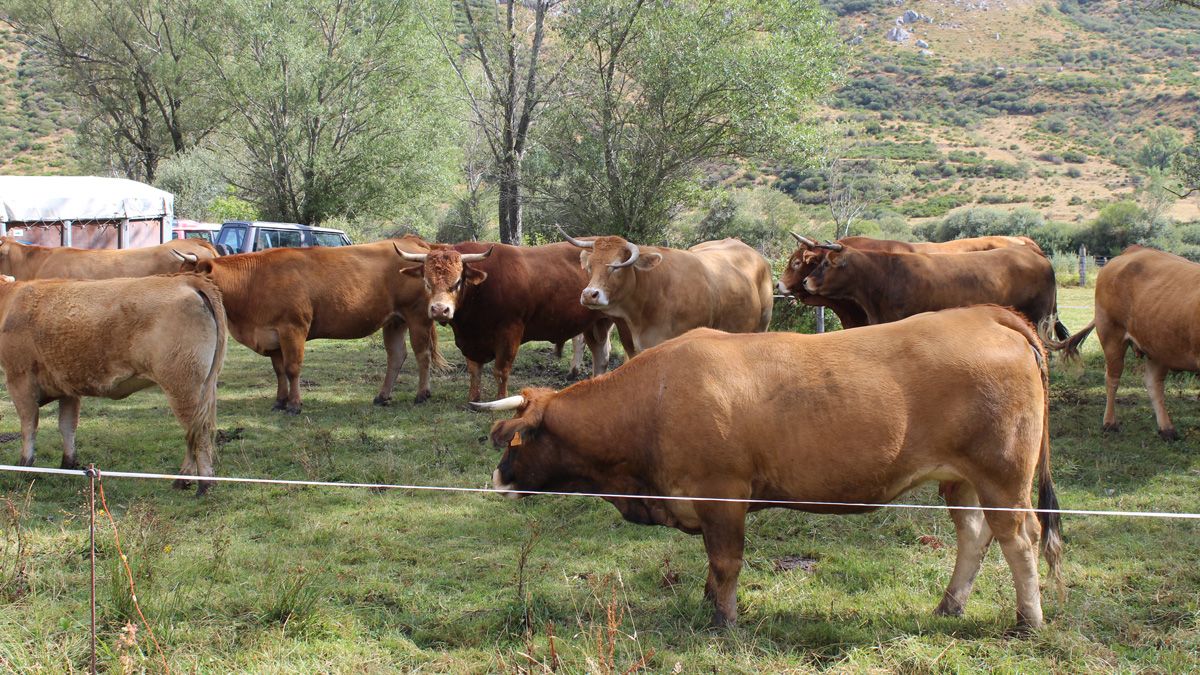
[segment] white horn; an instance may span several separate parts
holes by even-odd
[[[185,254],[173,249],[172,248],[171,252],[174,256],[182,262],[196,263],[199,259],[197,255],[191,253]]]
[[[461,255],[461,261],[464,263],[476,262],[484,260],[491,255],[494,250],[494,246],[491,246],[485,253],[469,254],[465,254]]]
[[[556,227],[565,239],[570,243],[577,247],[587,249],[592,249],[595,245],[595,241],[585,241],[574,238],[567,234],[560,224],[556,224]]]
[[[413,262],[424,263],[426,260],[427,254],[415,254],[406,252],[400,249],[394,242],[393,245],[397,253],[406,261]]]
[[[468,404],[473,410],[480,411],[500,411],[513,410],[518,408],[525,404],[526,400],[524,396],[519,394],[495,401],[489,402],[472,402]]]
[[[640,247],[634,243],[626,241],[626,246],[630,253],[630,257],[625,261],[621,263],[613,263],[609,265],[610,268],[617,269],[630,266],[637,262],[640,256]]]

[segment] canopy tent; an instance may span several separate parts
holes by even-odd
[[[126,179],[83,176],[0,176],[0,234],[11,234],[19,239],[41,245],[79,246],[85,248],[120,248],[146,246],[165,242],[170,238],[174,201],[173,194],[142,183]]]

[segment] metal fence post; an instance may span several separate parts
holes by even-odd
[[[1081,244],[1079,251],[1079,284],[1081,287],[1086,286],[1086,261],[1087,251],[1086,246]]]
[[[816,333],[825,333],[825,306],[818,306],[816,313]]]

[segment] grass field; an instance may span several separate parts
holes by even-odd
[[[952,525],[944,512],[891,510],[844,518],[774,510],[750,516],[738,628],[715,632],[702,594],[706,565],[701,540],[678,532],[624,523],[614,508],[595,499],[536,497],[514,503],[491,495],[217,485],[206,499],[171,490],[166,482],[108,479],[105,490],[139,586],[139,598],[174,672],[544,672],[623,672],[641,662],[652,672],[898,671],[1175,672],[1200,669],[1200,529],[1194,521],[1064,517],[1066,601],[1044,592],[1048,626],[1032,637],[1015,637],[1012,580],[997,547],[992,546],[964,618],[932,617],[949,576],[955,551]],[[311,343],[305,368],[305,411],[297,418],[270,412],[275,382],[268,361],[233,343],[220,382],[221,475],[483,487],[499,457],[485,441],[493,416],[465,411],[466,380],[461,358],[444,332],[442,345],[456,369],[435,378],[433,400],[413,408],[414,363],[406,364],[392,408],[372,407],[385,356],[377,340]],[[1053,467],[1063,507],[1200,512],[1200,388],[1191,376],[1171,376],[1167,402],[1183,441],[1159,441],[1140,375],[1130,371],[1120,397],[1121,433],[1102,435],[1103,377],[1094,337],[1082,368],[1055,366],[1053,381]],[[80,478],[0,476],[0,672],[70,672],[87,669],[87,497]],[[80,460],[109,470],[175,471],[182,458],[183,437],[157,389],[117,402],[87,400],[79,432]],[[109,530],[99,536],[98,586],[102,668],[109,672],[162,671],[145,630],[126,635],[132,611]],[[565,386],[566,358],[555,363],[547,345],[523,349],[512,382]],[[58,466],[60,446],[52,405],[44,411],[38,466]],[[1091,289],[1064,289],[1061,305],[1090,306]],[[7,399],[0,404],[0,433],[18,431],[17,417]],[[1090,319],[1091,309],[1065,309],[1066,325],[1078,329]],[[925,486],[907,499],[936,504],[935,490]],[[16,462],[18,440],[0,446],[3,462]]]

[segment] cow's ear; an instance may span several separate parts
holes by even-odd
[[[650,270],[657,266],[662,260],[661,254],[657,253],[645,253],[647,254],[642,254],[634,264],[637,269],[645,271]]]
[[[403,274],[420,279],[424,277],[424,265],[416,265],[414,266],[401,268],[400,272]]]
[[[486,272],[477,269],[469,265],[463,265],[463,277],[466,282],[474,285],[478,285],[485,281],[488,276]]]
[[[503,449],[508,447],[522,435],[529,436],[533,428],[523,416],[515,419],[503,420],[495,423],[491,432],[491,440],[494,447],[498,449]]]
[[[590,267],[590,251],[586,250],[582,250],[580,253],[580,260],[581,266],[584,270],[588,270]]]

